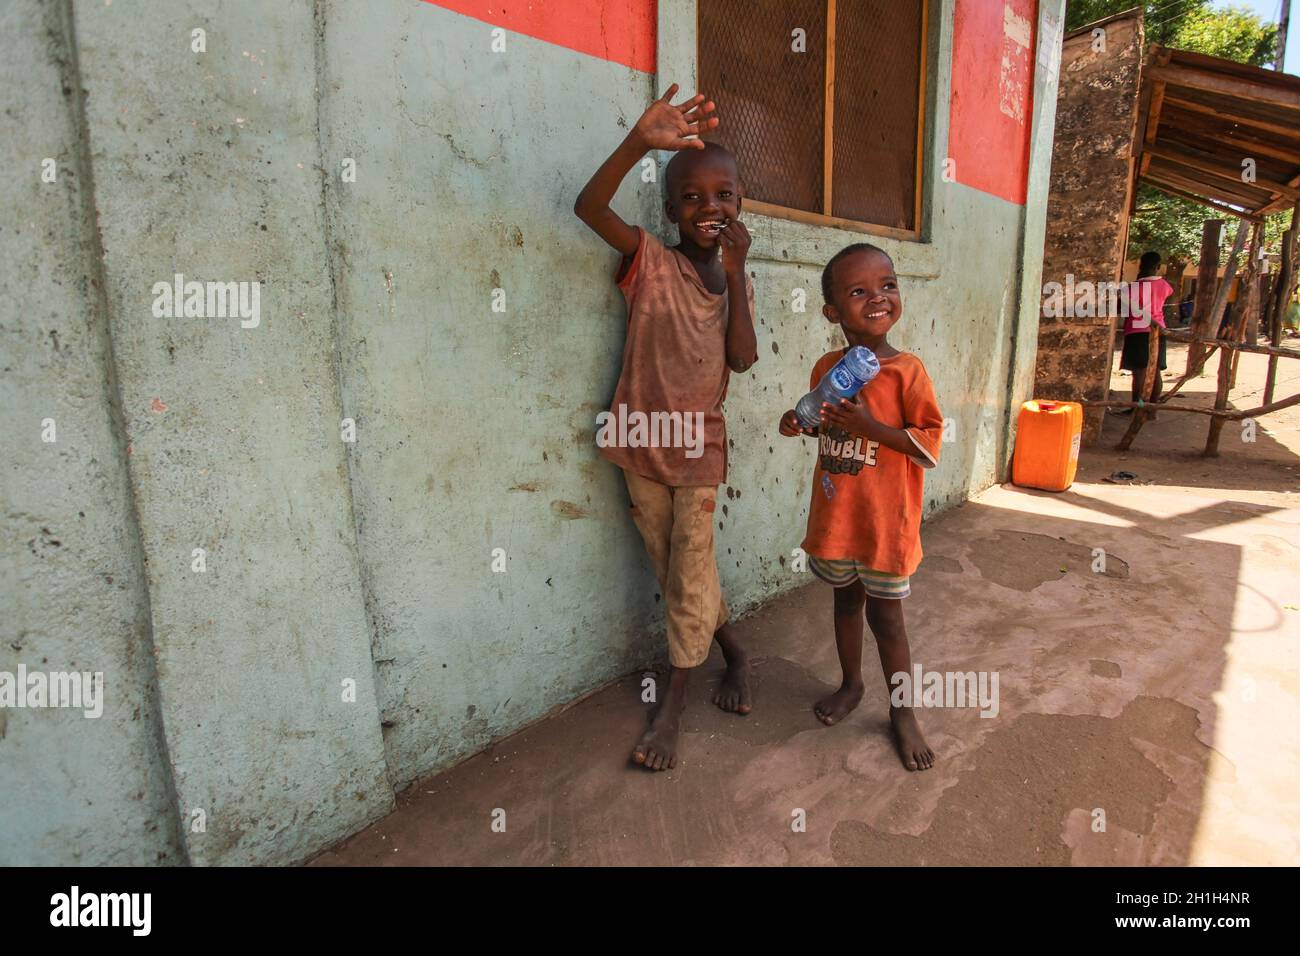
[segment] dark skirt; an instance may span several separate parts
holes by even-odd
[[[1145,331],[1136,333],[1125,334],[1121,358],[1121,368],[1133,371],[1146,369],[1149,357],[1149,333]],[[1167,368],[1167,354],[1166,339],[1161,334],[1159,344],[1158,369],[1163,370]]]

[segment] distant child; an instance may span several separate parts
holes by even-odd
[[[728,667],[713,700],[723,710],[744,715],[752,710],[748,657],[728,629],[729,610],[722,596],[714,550],[713,525],[717,486],[726,481],[728,444],[722,406],[731,371],[744,372],[757,361],[752,282],[744,271],[750,237],[740,219],[741,181],[734,156],[721,146],[694,138],[718,125],[714,104],[698,94],[677,107],[670,103],[678,88],[675,84],[640,117],[631,132],[594,174],[577,199],[574,213],[623,257],[615,278],[627,301],[628,321],[622,371],[606,422],[596,440],[603,455],[623,470],[632,506],[631,515],[643,539],[665,598],[671,672],[652,722],[631,751],[633,761],[655,771],[673,768],[677,759],[679,723],[690,671],[704,662],[716,640]],[[671,249],[641,228],[628,225],[609,206],[625,174],[654,149],[678,151],[666,169],[666,217],[678,226],[680,241]]]
[[[1162,259],[1158,252],[1148,251],[1140,258],[1138,279],[1130,288],[1126,299],[1127,315],[1124,326],[1124,340],[1120,368],[1132,371],[1132,401],[1136,404],[1142,397],[1149,356],[1149,337],[1152,320],[1163,329],[1167,327],[1163,316],[1164,304],[1174,291],[1170,283],[1159,275]],[[1157,402],[1162,391],[1162,382],[1159,371],[1167,368],[1167,349],[1165,336],[1161,335],[1159,341],[1158,367],[1153,381],[1149,402]],[[1115,413],[1122,415],[1131,415],[1134,409],[1130,408]]]
[[[823,403],[807,533],[802,545],[814,574],[834,587],[834,630],[843,677],[839,689],[815,704],[814,713],[827,725],[837,723],[858,706],[864,692],[861,664],[864,614],[876,642],[887,687],[894,687],[894,675],[913,675],[902,602],[910,593],[909,579],[922,558],[919,530],[923,503],[923,472],[938,463],[943,424],[931,381],[919,357],[897,350],[886,341],[887,332],[903,317],[903,305],[893,262],[883,250],[861,242],[842,249],[826,265],[822,278],[825,318],[841,327],[849,346],[866,346],[880,361],[880,373],[850,401],[842,400],[837,408]],[[896,706],[891,699],[891,725],[900,758],[909,770],[928,770],[935,761],[910,705]],[[812,369],[810,388],[847,352],[848,348],[825,353]],[[805,435],[793,409],[784,414],[778,429],[783,436]]]

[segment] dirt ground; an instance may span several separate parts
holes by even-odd
[[[1300,407],[1261,420],[1250,443],[1237,423],[1224,428],[1219,459],[1200,458],[1209,418],[1168,412],[1145,427],[1127,454],[1112,451],[1128,420],[1109,416],[1100,446],[1083,450],[1077,482],[1063,494],[996,486],[923,527],[925,558],[906,608],[914,662],[931,671],[998,674],[998,713],[983,717],[978,707],[923,708],[918,715],[939,762],[928,772],[906,773],[887,738],[886,686],[869,648],[865,703],[841,725],[825,728],[812,715],[811,703],[838,683],[828,588],[814,583],[769,602],[739,623],[738,633],[756,655],[757,707],[747,718],[723,714],[707,702],[722,667],[716,651],[690,691],[681,761],[674,771],[654,775],[628,763],[627,755],[647,716],[636,674],[403,792],[394,813],[313,860],[313,865],[574,865],[1297,864],[1300,852]],[[1260,404],[1266,358],[1245,354],[1232,400],[1237,409]],[[1212,403],[1213,369],[1180,392],[1189,402]],[[1300,391],[1300,362],[1283,360],[1278,397]],[[1167,381],[1185,366],[1185,347],[1171,348]],[[1137,474],[1134,484],[1102,480],[1120,469]],[[1115,375],[1116,398],[1128,394],[1130,379]]]

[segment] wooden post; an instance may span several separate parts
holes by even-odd
[[[1270,281],[1266,281],[1263,290],[1263,299],[1261,311],[1261,326],[1265,335],[1269,336],[1271,342],[1274,333],[1272,322],[1275,311],[1274,306],[1281,291],[1280,286],[1286,270],[1287,251],[1291,241],[1291,229],[1283,233],[1277,276]]]
[[[1166,324],[1175,327],[1181,325],[1179,310],[1183,299],[1182,282],[1187,265],[1186,260],[1178,259],[1169,261],[1165,277],[1174,290],[1170,298],[1172,305],[1172,314],[1168,303],[1166,307]]]
[[[1300,204],[1293,208],[1291,228],[1284,234],[1281,261],[1276,291],[1270,305],[1270,344],[1274,347],[1279,347],[1282,336],[1283,322],[1291,301],[1297,270],[1297,227],[1300,223]],[[1278,361],[1277,355],[1269,355],[1264,398],[1265,405],[1269,403],[1274,395]]]
[[[1215,403],[1213,407],[1217,410],[1226,409],[1231,371],[1231,356],[1228,349],[1221,350]],[[1206,457],[1217,457],[1219,439],[1222,428],[1223,418],[1213,417],[1210,423],[1206,445],[1202,454]]]
[[[1145,421],[1148,411],[1145,405],[1149,403],[1154,384],[1154,376],[1159,375],[1158,362],[1161,327],[1152,319],[1148,335],[1148,357],[1143,388],[1140,399],[1144,406],[1135,410],[1128,427],[1117,446],[1117,450],[1124,451],[1128,449]]]
[[[1261,320],[1262,304],[1264,297],[1263,291],[1267,282],[1268,264],[1267,260],[1260,260],[1256,276],[1250,288],[1249,310],[1246,321],[1244,335],[1244,341],[1253,345],[1258,344]]]
[[[1246,269],[1238,285],[1237,296],[1229,311],[1228,332],[1229,340],[1235,342],[1246,342],[1246,330],[1249,326],[1252,302],[1253,280],[1255,276],[1258,259],[1258,249],[1254,232],[1252,232],[1250,248],[1246,255]],[[1234,350],[1231,356],[1229,382],[1229,390],[1236,387],[1236,377],[1239,354]],[[1237,328],[1243,329],[1240,337],[1236,337],[1234,333]]]
[[[1239,299],[1244,298],[1244,302],[1237,303],[1239,310],[1232,327],[1242,329],[1240,338],[1235,340],[1253,345],[1257,345],[1257,338],[1251,339],[1251,328],[1258,329],[1259,306],[1261,298],[1261,273],[1266,265],[1265,260],[1261,259],[1252,242],[1251,258],[1242,289],[1239,293]],[[1236,388],[1238,366],[1241,353],[1234,350],[1231,367],[1230,388]]]
[[[1235,350],[1222,349],[1220,359],[1216,395],[1214,409],[1226,410],[1232,378]],[[1230,342],[1242,342],[1248,303],[1241,302],[1250,298],[1249,287],[1244,287],[1239,293],[1237,308],[1225,337]],[[1252,230],[1250,261],[1246,275],[1246,282],[1258,275],[1258,251],[1261,246],[1263,235],[1263,224],[1256,224]],[[1217,457],[1219,440],[1224,418],[1216,417],[1211,419],[1206,445],[1203,453],[1204,457]],[[1231,278],[1225,273],[1225,289]],[[1229,268],[1236,264],[1230,259]]]
[[[1217,338],[1217,332],[1229,298],[1236,275],[1246,238],[1252,227],[1243,219],[1239,225],[1229,257],[1224,269],[1224,276],[1214,296],[1209,315],[1204,318],[1205,325],[1201,334]],[[1238,296],[1242,295],[1239,289]]]
[[[1214,300],[1219,259],[1219,251],[1223,220],[1206,220],[1203,225],[1203,233],[1197,277],[1197,288],[1194,301],[1193,316],[1190,327],[1194,335],[1203,337],[1207,334],[1210,323],[1208,316]],[[1187,369],[1191,370],[1204,355],[1204,346],[1194,342],[1189,348]]]

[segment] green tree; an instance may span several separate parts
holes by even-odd
[[[1211,0],[1104,0],[1068,0],[1066,11],[1066,30],[1071,31],[1103,18],[1141,6],[1144,13],[1145,35],[1148,42],[1171,46],[1185,21],[1191,16],[1209,10]]]
[[[1139,258],[1146,250],[1157,250],[1168,261],[1189,261],[1199,258],[1203,222],[1208,218],[1216,218],[1216,213],[1207,207],[1165,194],[1145,184],[1140,184],[1138,194],[1137,211],[1130,221],[1127,259]],[[1230,224],[1226,241],[1231,241],[1234,224]]]
[[[1263,20],[1244,6],[1214,7],[1209,0],[1068,0],[1066,11],[1066,31],[1072,31],[1098,20],[1141,6],[1144,13],[1144,34],[1147,42],[1261,66],[1272,64],[1276,55],[1277,26],[1270,21]]]
[[[1222,10],[1197,9],[1182,19],[1171,45],[1177,49],[1191,51],[1258,66],[1273,64],[1276,55],[1277,25],[1263,20],[1244,7],[1230,7]]]

